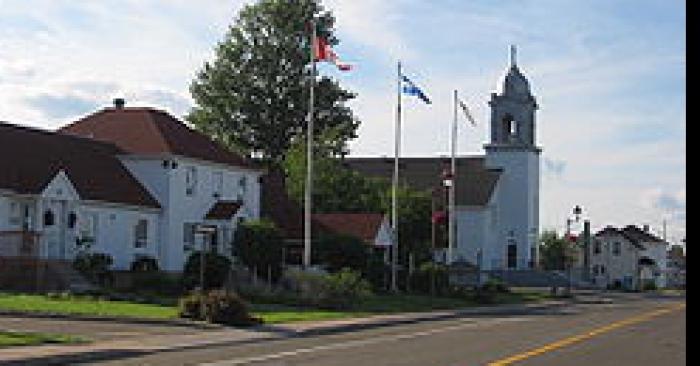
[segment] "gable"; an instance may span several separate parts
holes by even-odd
[[[79,200],[80,198],[76,189],[63,170],[60,170],[56,175],[49,183],[41,193],[40,195],[45,198],[49,198],[61,200]]]

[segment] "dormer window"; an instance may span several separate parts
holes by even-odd
[[[196,167],[192,166],[188,166],[186,172],[186,183],[185,181],[186,189],[186,195],[191,196],[196,194],[197,178],[197,172]]]

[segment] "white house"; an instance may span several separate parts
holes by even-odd
[[[536,144],[535,113],[538,107],[527,80],[518,67],[513,52],[511,62],[498,93],[493,93],[489,103],[491,107],[490,140],[484,147],[486,152],[484,156],[457,157],[454,183],[456,207],[456,235],[453,260],[479,265],[484,269],[526,269],[534,267],[538,260],[537,243],[539,232],[539,204],[540,158],[541,150]],[[441,177],[449,168],[449,159],[445,157],[411,157],[399,159],[399,181],[415,188],[436,192],[442,197]],[[381,158],[352,158],[346,158],[347,166],[364,174],[391,179],[393,172],[393,159]]]
[[[114,107],[101,110],[62,128],[56,133],[4,124],[0,124],[0,256],[22,255],[70,261],[85,243],[90,243],[92,251],[110,254],[114,259],[114,269],[129,269],[134,260],[142,256],[154,257],[162,270],[180,272],[189,254],[205,243],[213,250],[226,255],[231,253],[230,246],[237,224],[243,220],[260,216],[260,177],[262,171],[237,154],[231,152],[163,111],[149,108],[125,108],[122,100],[117,100]],[[208,225],[215,228],[215,234],[206,237],[195,232],[196,225]]]
[[[243,220],[260,217],[260,175],[264,172],[242,157],[226,149],[199,132],[192,129],[165,112],[149,108],[125,108],[122,100],[116,100],[115,107],[104,109],[60,129],[60,133],[85,137],[114,144],[123,152],[116,157],[158,202],[161,208],[158,219],[158,231],[159,245],[157,255],[161,269],[168,271],[180,271],[189,254],[205,242],[196,232],[196,224],[215,226],[216,233],[206,239],[206,244],[214,251],[226,255],[231,253],[231,245],[236,225]]]
[[[590,263],[591,279],[594,284],[603,287],[611,286],[632,289],[639,288],[640,281],[653,281],[657,287],[666,287],[667,258],[666,251],[667,243],[646,230],[630,225],[620,229],[609,226],[595,234],[590,249]]]

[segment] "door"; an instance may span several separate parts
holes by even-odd
[[[66,252],[66,226],[67,222],[66,217],[66,202],[57,200],[48,200],[44,208],[44,211],[42,216],[44,229],[43,233],[46,246],[46,256],[50,259],[64,259]]]

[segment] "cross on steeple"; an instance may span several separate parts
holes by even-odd
[[[511,67],[515,67],[516,65],[516,58],[517,52],[516,47],[515,45],[511,45],[510,48],[510,55]]]

